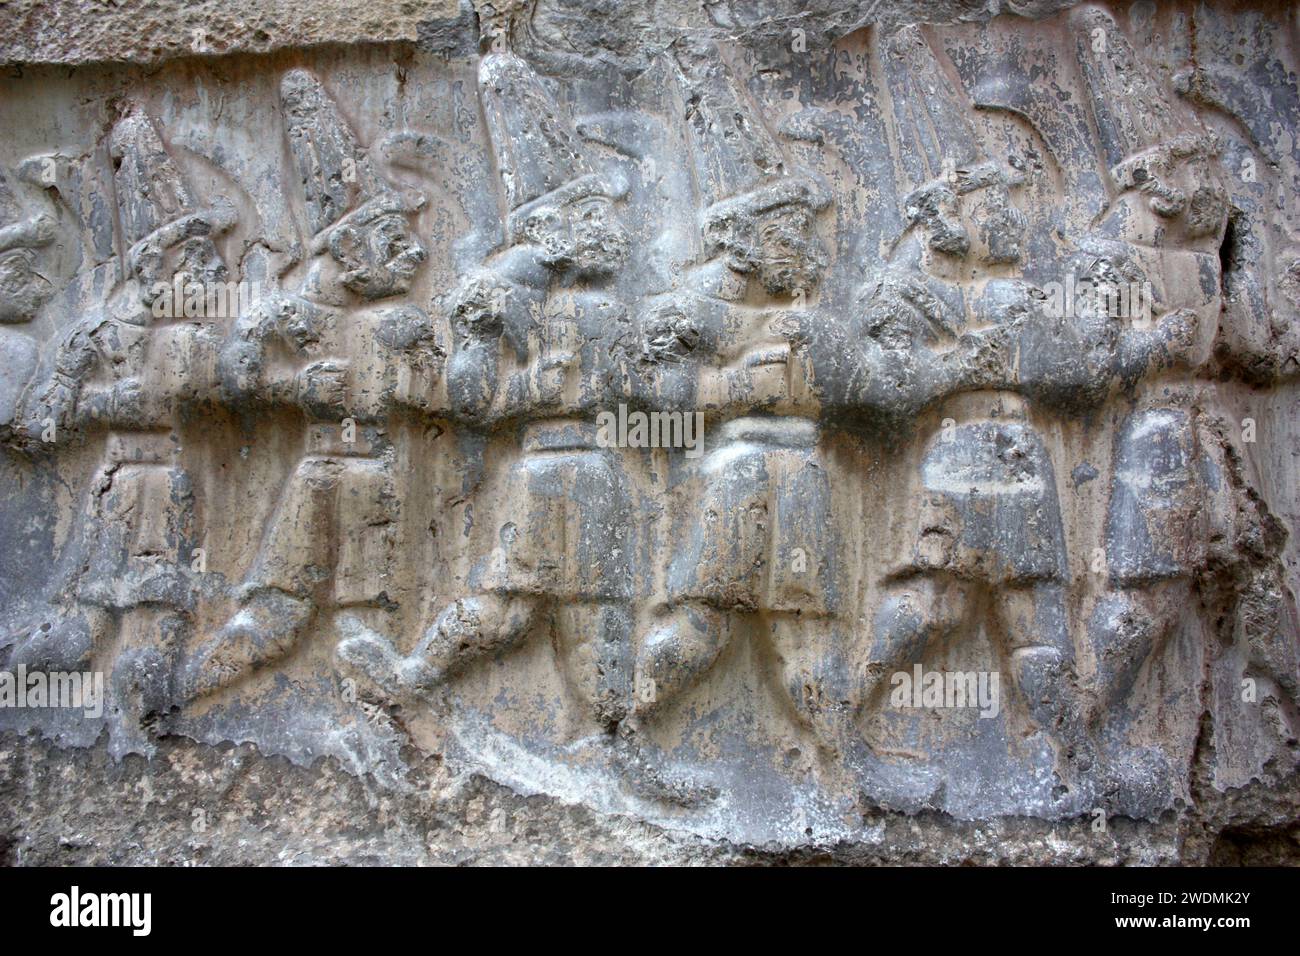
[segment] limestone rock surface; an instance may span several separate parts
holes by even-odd
[[[1286,3],[854,2],[537,0],[183,4],[169,0],[0,0],[0,863],[526,863],[737,862],[1294,863],[1300,856],[1300,469],[1300,19]]]

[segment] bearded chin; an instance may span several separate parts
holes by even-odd
[[[609,246],[592,246],[592,247],[580,249],[572,261],[571,269],[576,275],[586,278],[603,278],[614,274],[626,261],[625,248]]]
[[[344,285],[351,291],[364,298],[371,299],[384,297],[400,291],[395,276],[382,270],[365,269],[352,272],[344,281]]]
[[[402,295],[410,291],[411,282],[404,278],[394,275],[388,275],[382,283],[377,284],[372,294],[376,297],[385,297],[395,295]]]
[[[577,264],[572,246],[553,242],[547,242],[539,246],[539,260],[546,267],[558,273],[572,268],[576,268]]]
[[[799,292],[810,292],[818,283],[820,276],[820,270],[815,264],[807,264],[800,267],[788,267],[772,270],[763,270],[760,278],[765,290],[772,295],[793,295]]]
[[[30,286],[8,297],[8,301],[0,309],[0,324],[20,323],[28,321],[34,318],[48,297],[42,292],[44,291]]]
[[[605,278],[613,274],[618,266],[607,256],[585,256],[573,261],[572,271],[577,277],[585,279],[596,279]]]
[[[1018,245],[1007,244],[997,246],[991,249],[989,257],[990,261],[995,264],[1014,264],[1019,262],[1022,257],[1021,249]]]

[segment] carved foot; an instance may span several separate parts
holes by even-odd
[[[906,813],[913,813],[928,809],[941,809],[945,785],[941,777],[933,768],[919,764],[891,763],[883,759],[863,740],[845,746],[845,763],[853,772],[862,792],[869,795],[873,803]]]
[[[117,760],[129,753],[139,753],[149,757],[155,753],[154,739],[156,732],[156,723],[172,704],[172,668],[174,660],[169,653],[150,647],[128,649],[119,655],[113,666],[112,679],[113,697],[107,712],[109,731],[108,751]]]
[[[443,676],[440,671],[414,655],[407,657],[400,656],[388,640],[365,625],[358,616],[344,613],[338,616],[335,626],[341,637],[336,649],[336,659],[339,672],[344,676],[358,680],[363,696],[392,697],[415,690],[429,689],[442,682]]]
[[[716,800],[719,794],[718,789],[689,774],[665,767],[661,758],[648,755],[633,731],[625,726],[615,740],[616,762],[622,772],[624,785],[637,796],[686,808],[693,808]]]
[[[1176,795],[1175,775],[1167,758],[1158,751],[1148,747],[1136,747],[1125,742],[1111,741],[1101,748],[1095,766],[1095,799],[1112,815],[1142,817],[1164,810]]]
[[[81,671],[89,669],[92,652],[99,643],[105,622],[106,612],[97,610],[89,615],[58,613],[33,625],[22,632],[13,648],[7,665],[10,670],[15,670],[21,666],[28,672]]]
[[[232,685],[259,667],[278,661],[288,654],[315,611],[311,603],[278,591],[256,591],[220,630],[216,636],[202,645],[181,666],[179,691],[181,699],[187,701],[200,698]]]

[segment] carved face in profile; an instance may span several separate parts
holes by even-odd
[[[528,240],[541,247],[543,260],[548,267],[562,271],[567,271],[580,278],[598,278],[607,276],[619,270],[627,261],[629,249],[628,235],[610,200],[603,196],[586,196],[558,207],[546,205],[529,216],[525,229]]]
[[[211,236],[193,236],[167,248],[161,248],[155,243],[148,243],[134,253],[135,278],[139,281],[142,296],[146,304],[153,304],[158,284],[171,285],[179,275],[188,284],[197,284],[203,287],[228,280],[228,272]]]
[[[47,280],[35,270],[36,250],[25,248],[19,248],[0,253],[0,323],[9,324],[30,321],[54,291]]]
[[[330,240],[330,253],[344,267],[343,286],[365,299],[377,299],[409,293],[420,264],[427,258],[426,250],[414,235],[405,217],[397,213],[380,217],[363,225],[347,225],[337,230]]]
[[[1002,183],[990,183],[963,193],[945,182],[930,186],[913,199],[906,212],[909,218],[923,223],[927,245],[930,250],[955,259],[968,259],[984,265],[1013,264],[1022,261],[1027,224],[1024,215],[1012,202],[1009,190]]]
[[[1283,308],[1279,309],[1274,321],[1284,331],[1288,324],[1295,324],[1300,316],[1300,250],[1290,250],[1278,259],[1282,264],[1281,272],[1277,280],[1277,286],[1284,304]]]
[[[1146,244],[1187,247],[1202,252],[1216,252],[1226,231],[1229,215],[1229,203],[1217,160],[1210,155],[1148,156],[1136,161],[1124,176],[1127,189],[1116,203],[1111,219],[1126,238]]]
[[[961,214],[961,203],[955,191],[946,185],[929,188],[923,195],[917,198],[915,206],[909,206],[906,213],[910,220],[919,220],[925,224],[926,244],[932,251],[957,258],[965,257],[970,252],[970,236]]]
[[[1013,264],[1022,261],[1027,224],[1024,214],[1012,203],[1008,189],[1002,186],[989,186],[969,193],[962,197],[962,220],[970,240],[969,254],[982,264]]]
[[[1166,225],[1174,241],[1195,243],[1199,240],[1210,240],[1210,245],[1217,247],[1227,223],[1228,205],[1226,194],[1216,174],[1213,161],[1207,157],[1197,156],[1179,162],[1171,169],[1153,171],[1140,187],[1148,195],[1151,208],[1157,215],[1169,221]]]
[[[754,272],[766,291],[773,295],[789,295],[810,291],[816,287],[827,264],[826,250],[816,233],[813,211],[799,202],[783,205],[759,215],[754,225]]]
[[[644,318],[642,332],[642,353],[652,362],[679,362],[685,360],[700,344],[702,332],[694,320],[675,304],[657,309]]]

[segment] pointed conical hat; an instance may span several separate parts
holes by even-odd
[[[165,225],[195,211],[196,206],[190,191],[150,119],[141,108],[133,107],[117,121],[110,135],[110,154],[114,167],[114,183],[122,235],[127,245],[133,245]]]
[[[218,233],[231,227],[235,215],[233,206],[221,196],[205,207],[197,202],[148,115],[137,105],[126,111],[114,126],[110,135],[109,150],[114,167],[114,187],[122,235],[133,268],[147,251],[155,255],[187,238]]]
[[[1194,155],[1211,155],[1218,152],[1218,142],[1160,84],[1144,65],[1127,38],[1108,14],[1096,8],[1083,8],[1070,16],[1075,32],[1075,45],[1083,83],[1092,112],[1103,157],[1116,188],[1122,191],[1141,184],[1144,177],[1142,170],[1149,162],[1168,162]]]
[[[29,215],[13,190],[7,177],[0,171],[0,253],[22,248],[35,248],[51,244],[54,238],[54,221],[49,215],[42,213]]]
[[[280,90],[289,148],[301,188],[311,235],[311,251],[316,254],[324,251],[334,230],[346,224],[363,224],[383,216],[414,211],[423,204],[423,197],[394,189],[376,173],[368,156],[361,148],[333,99],[316,77],[305,69],[293,69],[282,78]]]
[[[916,27],[907,27],[889,36],[882,43],[881,64],[887,83],[899,155],[909,191],[957,170],[971,167],[983,159],[970,119],[969,108],[965,98],[943,72],[925,36]]]
[[[688,40],[676,44],[673,53],[683,91],[693,166],[705,223],[722,220],[743,212],[756,213],[790,203],[803,203],[818,210],[829,203],[829,193],[823,184],[807,172],[795,168],[761,117],[760,111],[738,85],[713,42]]]
[[[944,72],[928,40],[919,29],[911,25],[885,37],[881,45],[881,64],[886,80],[902,178],[900,191],[905,209],[920,208],[919,195],[941,184],[959,194],[999,183],[1008,184],[1013,180],[1006,170],[986,156],[969,117],[973,109],[966,96]]]
[[[570,117],[552,98],[533,69],[513,52],[490,53],[481,60],[478,77],[480,93],[498,170],[504,188],[510,234],[516,237],[529,212],[543,203],[560,204],[595,194],[617,199],[618,190],[594,170]]]

